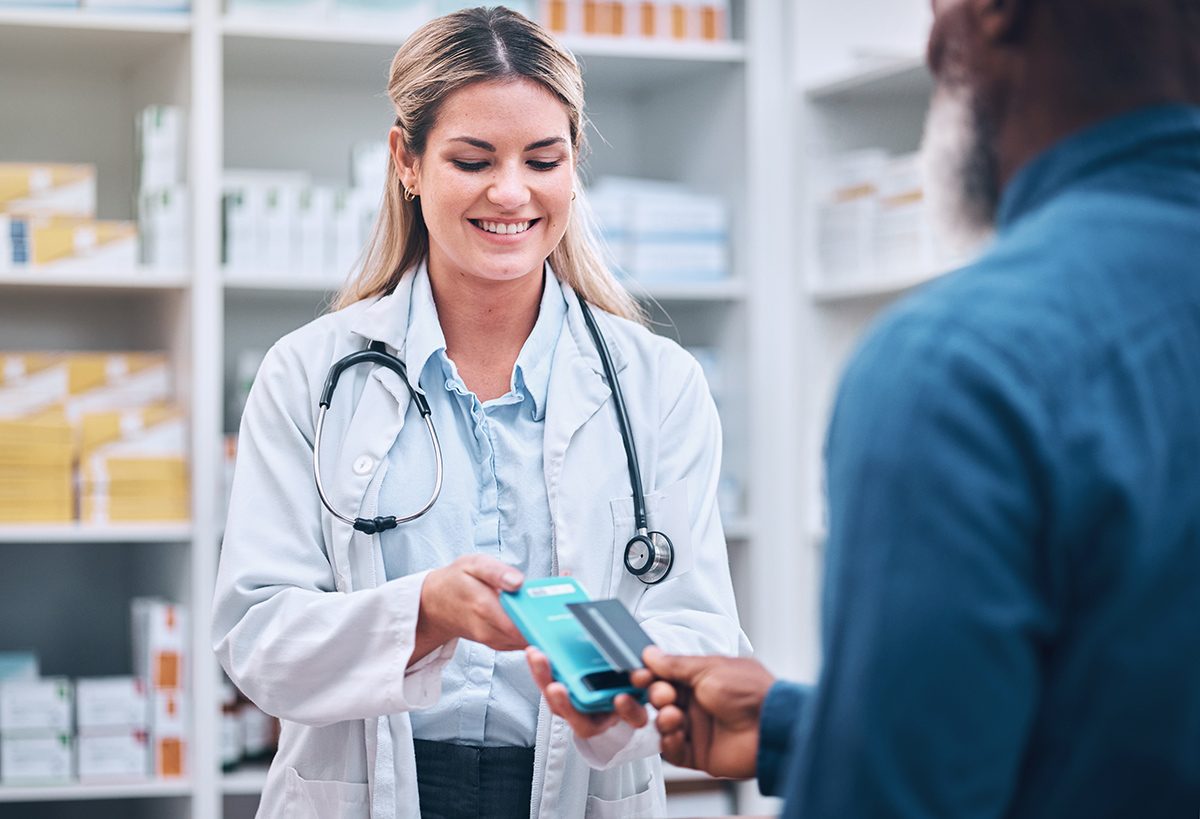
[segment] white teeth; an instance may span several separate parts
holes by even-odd
[[[500,223],[483,221],[478,223],[485,231],[497,234],[506,235],[522,233],[529,229],[531,222],[509,223]]]

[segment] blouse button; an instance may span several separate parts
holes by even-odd
[[[354,461],[353,468],[354,472],[358,475],[365,475],[371,472],[374,462],[369,456],[360,456]]]

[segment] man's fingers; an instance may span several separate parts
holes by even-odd
[[[665,736],[674,732],[684,730],[686,723],[686,715],[678,708],[674,706],[668,706],[659,710],[655,719],[655,726],[659,733]]]
[[[695,767],[694,762],[688,748],[683,730],[662,735],[660,745],[661,754],[666,761],[674,765],[682,767]]]
[[[649,702],[657,708],[659,708],[676,703],[678,696],[678,692],[673,684],[661,680],[657,680],[649,686],[648,691]]]
[[[696,679],[718,662],[727,658],[719,657],[672,655],[665,654],[655,646],[648,646],[643,652],[642,658],[648,669],[661,679],[681,682],[693,688]]]
[[[526,657],[534,680],[540,689],[544,689],[553,679],[550,663],[546,655],[534,646],[528,646],[525,650]]]
[[[640,688],[648,688],[651,683],[655,678],[652,672],[645,668],[639,668],[630,672],[630,676],[631,684]]]

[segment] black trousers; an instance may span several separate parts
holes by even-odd
[[[421,740],[414,740],[421,819],[528,819],[530,812],[534,757],[534,749],[511,747],[479,747]]]

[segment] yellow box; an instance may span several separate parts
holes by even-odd
[[[183,409],[177,405],[167,402],[156,402],[146,406],[121,409],[83,410],[79,422],[79,447],[81,458],[86,460],[97,448],[131,435],[145,428],[152,427],[174,418],[183,418]]]
[[[0,501],[0,523],[65,523],[74,521],[74,506],[73,502],[58,500],[49,501],[9,503]]]
[[[34,502],[44,501],[57,503],[65,501],[73,504],[74,492],[74,482],[70,473],[67,472],[55,479],[45,479],[10,480],[0,477],[0,502],[10,503],[27,501]]]
[[[137,265],[137,227],[136,222],[65,218],[23,217],[30,243],[28,258],[32,267],[51,268],[63,270],[77,265],[85,269],[104,267],[131,269]]]
[[[185,521],[190,518],[190,504],[187,498],[161,499],[132,498],[128,499],[103,495],[85,495],[83,499],[81,520],[91,523],[129,522],[168,522]]]
[[[65,216],[88,219],[94,218],[96,211],[96,168],[89,164],[4,163],[0,163],[0,213],[45,216]]]

